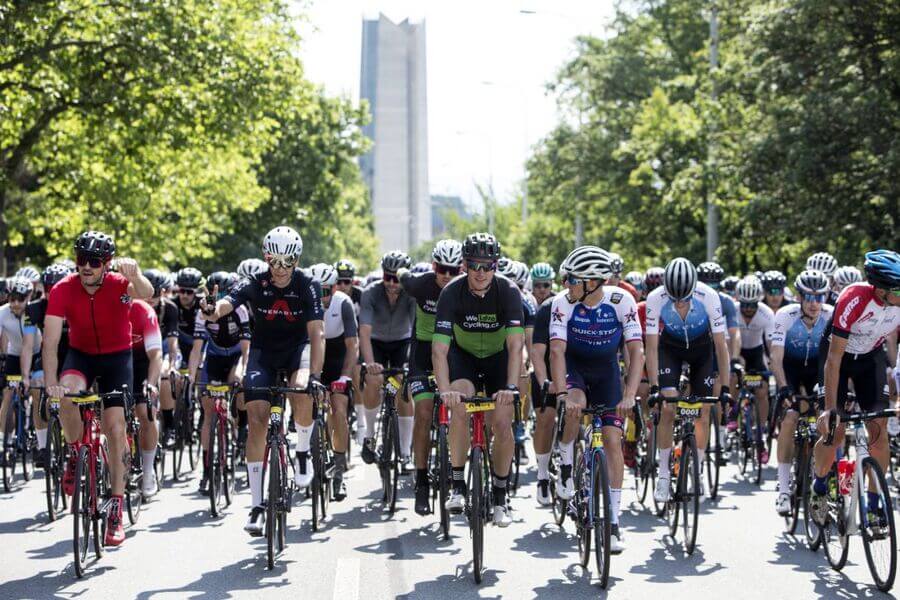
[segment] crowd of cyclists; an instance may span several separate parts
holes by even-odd
[[[228,385],[229,469],[245,468],[251,508],[244,529],[252,536],[272,535],[270,452],[279,392],[289,400],[292,493],[320,484],[327,499],[340,502],[351,493],[346,476],[355,446],[364,465],[377,464],[383,479],[390,482],[389,456],[401,476],[413,476],[416,514],[464,515],[508,527],[519,470],[536,463],[536,502],[573,519],[585,544],[593,533],[597,553],[618,554],[626,549],[619,516],[626,476],[651,482],[656,507],[715,495],[704,470],[717,469],[730,447],[761,469],[775,444],[778,488],[775,511],[788,519],[800,501],[825,542],[848,452],[842,420],[864,414],[869,451],[882,471],[893,473],[891,436],[900,432],[891,417],[900,384],[897,335],[900,328],[900,254],[878,249],[861,256],[862,268],[841,265],[827,252],[814,253],[792,280],[777,270],[729,276],[719,264],[676,257],[663,266],[626,272],[622,256],[591,244],[575,248],[556,269],[544,261],[531,266],[504,256],[499,241],[486,232],[436,243],[430,262],[415,264],[399,249],[384,254],[379,270],[365,276],[347,259],[301,267],[303,241],[296,230],[280,225],[264,236],[261,259],[248,257],[231,272],[142,270],[135,260],[118,256],[115,240],[100,231],[85,231],[74,243],[74,260],[59,261],[42,271],[27,266],[0,283],[0,349],[5,354],[0,429],[5,487],[12,489],[12,466],[33,443],[33,464],[58,478],[62,495],[72,496],[79,484],[77,446],[86,435],[85,401],[102,399],[103,463],[108,471],[101,514],[104,546],[118,546],[125,540],[123,512],[129,502],[129,474],[138,471],[141,500],[158,493],[162,456],[175,445],[196,442],[202,495],[218,487],[215,386]],[[864,538],[896,541],[889,493],[867,476],[861,499]],[[481,444],[488,453],[486,515],[472,515],[484,504],[472,494],[475,448]],[[811,474],[798,467],[798,432],[814,416]],[[54,447],[48,428],[49,405],[57,406],[64,444]],[[698,468],[695,493],[684,482],[692,448]],[[597,452],[603,455],[601,479],[589,478]],[[322,438],[327,439],[327,470],[318,468]],[[474,431],[474,413],[485,410],[485,430]],[[445,426],[446,446],[435,443]]]

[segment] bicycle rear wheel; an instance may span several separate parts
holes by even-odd
[[[73,528],[73,545],[75,573],[78,578],[83,578],[92,528],[91,488],[90,461],[88,447],[81,447],[78,456],[75,468],[75,485],[72,500]]]
[[[222,477],[223,467],[221,458],[222,450],[221,444],[222,428],[221,418],[218,413],[214,413],[212,427],[209,428],[209,438],[206,458],[207,464],[202,466],[208,477],[208,495],[210,502],[211,515],[215,518],[220,517],[223,502]]]
[[[806,485],[805,474],[803,470],[806,462],[806,443],[794,444],[793,460],[791,464],[791,470],[790,489],[786,490],[779,490],[780,493],[788,493],[790,498],[791,505],[791,509],[789,514],[785,516],[785,532],[792,536],[796,531],[799,521],[800,505],[802,501],[804,485]]]
[[[635,490],[638,502],[643,505],[650,487],[650,463],[651,459],[649,452],[648,431],[642,430],[636,442],[636,451]]]
[[[382,444],[381,469],[384,501],[389,512],[392,516],[396,509],[397,491],[399,476],[399,442],[398,419],[396,411],[385,409],[382,419]]]
[[[137,443],[138,434],[135,432],[134,437],[134,441],[129,440],[129,444],[131,455],[131,464],[127,473],[127,479],[125,487],[124,501],[130,524],[133,525],[137,523],[141,512],[143,501],[142,490],[141,492],[143,475],[142,466],[142,459],[139,447]]]
[[[720,425],[718,411],[716,406],[712,406],[710,410],[710,424],[708,442],[705,457],[706,474],[710,499],[717,499],[720,477],[720,466],[722,462],[722,455],[723,451],[720,442]]]
[[[865,457],[862,466],[862,479],[860,483],[859,522],[868,566],[877,587],[881,592],[887,592],[892,588],[896,574],[897,550],[896,532],[894,524],[893,508],[890,493],[884,474],[879,464],[871,457]],[[874,509],[869,504],[867,491],[870,487],[875,489],[877,503]]]
[[[763,436],[763,427],[766,422],[761,414],[759,404],[755,402],[753,406],[754,424],[754,448],[752,454],[752,462],[754,469],[753,475],[755,484],[758,486],[763,482],[762,473],[763,465],[759,455],[765,446],[767,436]]]
[[[669,501],[665,504],[665,508],[670,537],[674,540],[676,536],[680,519],[680,496],[684,487],[683,481],[685,474],[683,468],[683,459],[679,458],[675,459],[677,444],[673,443],[672,451],[670,453],[669,467],[670,479],[670,488]]]
[[[839,494],[837,500],[832,500],[829,488],[828,497],[829,510],[827,523],[822,529],[822,539],[826,557],[833,569],[840,571],[846,564],[849,546],[849,536],[847,532],[847,521],[845,515],[845,502],[850,500]],[[837,474],[834,466],[828,477],[836,479],[833,485],[837,486]]]
[[[34,473],[36,456],[36,439],[35,435],[32,431],[26,430],[24,438],[21,443],[21,450],[22,472],[25,482],[31,481]]]
[[[591,509],[590,513],[595,541],[595,560],[601,589],[607,587],[609,574],[611,553],[610,541],[611,531],[611,517],[610,496],[606,462],[604,453],[599,450],[594,450],[592,464]]]
[[[439,425],[438,430],[439,494],[440,510],[440,523],[444,541],[449,539],[449,512],[446,507],[446,503],[449,497],[451,471],[449,459],[448,430],[447,425]]]
[[[520,466],[520,459],[521,453],[524,449],[524,444],[517,442],[514,445],[514,452],[510,467],[509,477],[508,482],[509,492],[511,495],[515,495],[518,489]],[[515,437],[515,432],[512,433]]]
[[[235,489],[235,456],[231,425],[227,419],[224,419],[224,430],[221,435],[221,441],[219,453],[220,466],[222,475],[222,491],[224,495],[225,502],[225,506],[231,505]]]
[[[576,491],[571,502],[575,503],[576,525],[576,532],[578,536],[580,565],[585,569],[590,561],[591,549],[591,539],[593,532],[588,496],[584,493],[592,486],[591,473],[584,458],[579,458],[575,463],[574,483]]]
[[[107,522],[106,515],[103,508],[111,494],[110,477],[108,465],[104,459],[102,452],[97,452],[95,466],[97,475],[94,481],[94,489],[92,493],[93,498],[96,498],[96,510],[92,510],[92,518],[93,538],[95,555],[99,558],[103,555],[104,549],[104,544]]]
[[[266,505],[266,524],[267,556],[267,568],[270,570],[274,568],[276,549],[278,507],[282,500],[281,495],[282,488],[281,480],[284,476],[281,469],[278,446],[274,445],[269,447],[267,470],[269,474],[268,487],[268,497]]]
[[[699,512],[700,480],[699,461],[695,438],[690,436],[690,443],[684,450],[681,470],[684,476],[680,478],[682,487],[680,494],[684,520],[683,524],[686,550],[689,555],[693,554],[696,544]]]
[[[548,485],[551,498],[551,504],[555,522],[559,527],[563,527],[565,521],[568,508],[568,501],[563,499],[556,494],[556,482],[560,477],[558,452],[556,450],[554,441],[554,447],[551,451],[551,455],[548,469],[550,476]]]
[[[318,531],[320,521],[324,516],[324,512],[320,512],[320,499],[323,493],[323,482],[320,471],[321,449],[319,441],[320,437],[319,427],[314,424],[310,445],[312,457],[311,461],[314,472],[313,480],[310,489],[311,493],[312,515],[311,526],[313,531]]]
[[[483,575],[483,533],[486,507],[484,505],[483,461],[481,448],[476,447],[472,451],[469,463],[469,483],[470,505],[469,520],[473,549],[473,574],[476,583],[481,584]]]
[[[813,552],[817,551],[822,541],[822,534],[821,529],[813,520],[810,508],[810,498],[812,483],[815,476],[813,459],[812,446],[810,446],[810,450],[805,456],[803,469],[804,473],[804,480],[805,484],[802,490],[802,495],[803,517],[805,529],[805,535],[808,548]]]
[[[65,464],[64,449],[60,423],[54,415],[50,420],[48,428],[47,449],[48,459],[45,467],[45,493],[48,510],[48,517],[51,522],[61,515],[64,495],[61,489],[61,470]]]

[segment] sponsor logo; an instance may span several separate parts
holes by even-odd
[[[857,323],[863,323],[868,320],[872,318],[874,316],[874,312],[870,311],[869,311],[859,318],[856,322]]]
[[[578,310],[578,315],[583,317],[587,315],[588,313],[588,311],[582,306],[580,306]]]
[[[497,323],[497,314],[479,314],[477,317],[479,323]]]
[[[266,320],[271,321],[280,315],[289,322],[295,322],[302,311],[292,311],[286,301],[281,299],[275,301],[269,309],[262,309]]]
[[[632,310],[628,312],[625,316],[625,323],[627,323],[636,322],[637,316],[637,315],[636,311],[632,309]]]
[[[126,304],[126,305],[131,303],[132,299],[129,295],[126,294],[122,294],[124,295],[120,296],[120,301],[122,304]]]
[[[860,301],[860,296],[856,296],[850,300],[844,310],[841,314],[839,318],[839,322],[842,328],[849,328],[849,319],[851,314],[856,307]]]
[[[564,313],[559,309],[558,308],[554,310],[553,310],[551,314],[553,322],[563,322]]]
[[[448,329],[452,327],[452,325],[450,321],[439,321],[437,322],[436,323],[436,328]]]
[[[623,297],[623,293],[615,292],[611,294],[610,298],[610,302],[614,304],[619,304]]]
[[[716,377],[708,376],[704,379],[704,383],[707,387],[711,387],[714,385]]]

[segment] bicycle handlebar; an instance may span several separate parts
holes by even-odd
[[[694,396],[682,397],[684,396],[667,397],[656,395],[648,397],[648,404],[651,408],[657,404],[685,402],[691,404],[697,403],[710,404],[718,403],[721,399],[719,397],[709,396]]]

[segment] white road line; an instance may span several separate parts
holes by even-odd
[[[333,596],[333,600],[358,600],[359,594],[360,560],[357,558],[338,558],[336,562]]]

